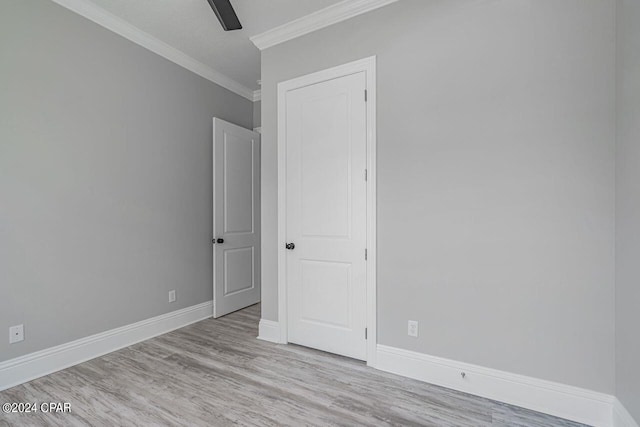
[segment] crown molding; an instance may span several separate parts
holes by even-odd
[[[186,54],[138,28],[122,19],[86,0],[51,0],[59,5],[78,14],[131,41],[194,73],[253,102],[254,91]]]
[[[260,89],[258,90],[253,91],[253,99],[252,97],[253,102],[261,101],[261,91]]]
[[[393,3],[399,0],[346,0],[267,31],[249,38],[259,50],[263,50],[276,45],[312,32],[343,21]]]

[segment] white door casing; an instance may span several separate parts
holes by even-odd
[[[260,254],[260,137],[257,133],[218,119],[213,118],[213,263],[214,317],[218,317],[259,302],[261,297]]]
[[[376,330],[375,223],[375,57],[372,57],[278,84],[279,218],[279,305],[280,341],[296,343],[367,361],[369,365],[375,365]],[[286,243],[295,243],[295,250],[285,250]]]

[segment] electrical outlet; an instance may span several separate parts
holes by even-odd
[[[24,339],[24,325],[20,324],[22,325],[18,325],[10,327],[9,330],[10,337],[9,338],[9,343],[12,344],[23,341]]]
[[[171,290],[170,292],[169,290],[169,303],[172,303],[176,301],[176,292],[175,290]]]
[[[410,320],[408,322],[408,335],[412,337],[418,337],[418,321],[414,321]]]

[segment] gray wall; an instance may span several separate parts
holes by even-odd
[[[261,125],[261,101],[258,101],[253,103],[253,126],[254,128],[262,126]]]
[[[613,0],[539,0],[533,1],[406,0],[266,50],[262,53],[263,137],[263,318],[277,320],[276,187],[276,84],[288,79],[375,54],[378,58],[378,319],[379,343],[610,393],[614,393],[614,316],[615,6]],[[420,321],[420,339],[407,337],[407,319]]]
[[[0,361],[212,299],[211,189],[211,117],[216,116],[246,127],[252,127],[252,103],[46,0],[0,0]],[[8,326],[24,322],[26,341],[8,346]],[[168,290],[177,289],[178,302],[168,304]]]
[[[640,370],[637,365],[640,360],[640,266],[638,259],[640,252],[640,48],[640,3],[636,0],[618,0],[618,71],[618,121],[616,222],[617,230],[617,274],[616,287],[617,291],[616,324],[616,378],[617,396],[636,420],[640,423]]]

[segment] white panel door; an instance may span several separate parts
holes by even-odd
[[[365,259],[366,239],[366,108],[365,97],[366,75],[362,72],[293,90],[288,92],[286,101],[286,233],[288,246],[286,264],[288,321],[288,341],[366,361],[366,263]]]
[[[213,125],[213,243],[214,316],[216,318],[259,302],[261,297],[260,270],[260,139],[259,134],[224,121],[214,118]]]

